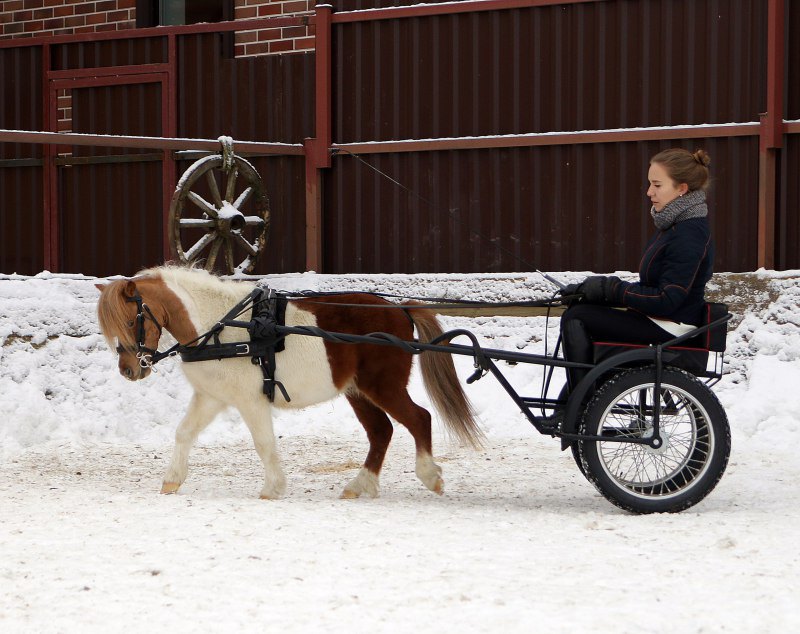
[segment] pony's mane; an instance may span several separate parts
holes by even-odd
[[[237,282],[222,279],[214,273],[209,272],[202,268],[197,268],[193,265],[166,264],[159,266],[145,269],[137,273],[134,279],[142,277],[162,279],[167,282],[190,288],[200,286],[223,292],[223,289],[230,289],[232,285],[237,285]]]
[[[97,308],[98,320],[101,332],[109,346],[113,349],[116,344],[115,340],[125,347],[135,347],[136,343],[133,331],[128,324],[128,320],[125,313],[126,301],[124,290],[128,280],[117,280],[103,286]]]

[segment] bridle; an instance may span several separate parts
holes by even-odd
[[[153,369],[153,357],[157,355],[157,350],[147,347],[145,344],[146,333],[145,328],[145,320],[146,318],[153,322],[158,330],[159,336],[159,340],[164,328],[158,321],[137,290],[133,296],[125,298],[125,302],[136,303],[137,308],[137,312],[135,320],[136,336],[136,357],[141,368],[146,368]],[[119,344],[116,349],[118,355],[129,350],[123,346]]]

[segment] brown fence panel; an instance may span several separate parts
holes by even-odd
[[[449,137],[757,121],[766,104],[766,4],[757,0],[655,0],[648,2],[594,2],[446,15],[334,24],[334,141],[341,142]],[[381,177],[352,157],[338,156],[326,181],[324,260],[328,271],[505,271],[531,268],[609,270],[637,267],[640,250],[651,229],[645,196],[647,161],[655,152],[670,146],[705,147],[712,156],[715,182],[711,198],[717,242],[717,270],[754,269],[757,260],[758,140],[755,136],[687,141],[623,143],[369,156],[366,160],[404,184],[413,194]]]
[[[800,269],[800,134],[787,135],[782,154],[781,184],[779,190],[780,201],[778,217],[776,221],[776,249],[777,255],[775,265],[777,269]]]
[[[164,63],[168,62],[167,37],[137,38],[126,38],[121,34],[120,39],[72,42],[57,44],[52,47],[52,70],[76,70],[88,68],[99,68],[113,66],[122,66]]]
[[[163,263],[163,228],[161,168],[161,153],[142,149],[75,146],[73,156],[59,160],[60,253],[62,271],[89,272],[96,275],[133,274],[141,268]],[[161,136],[161,84],[149,84],[91,87],[72,89],[74,132],[154,136]]]
[[[597,2],[336,24],[334,31],[334,141],[341,142],[581,130],[756,121],[765,107],[766,3],[756,0],[650,0],[646,2]]]
[[[653,230],[646,193],[646,170],[650,156],[671,145],[704,146],[713,158],[714,182],[709,198],[712,224],[717,245],[716,270],[752,270],[757,254],[758,138],[741,137],[729,139],[701,139],[685,143],[618,143],[484,150],[370,155],[362,161],[346,155],[337,156],[326,184],[328,203],[324,236],[325,271],[338,272],[426,272],[519,271],[536,267],[552,270],[637,270],[642,247]],[[405,185],[401,188],[370,168],[369,164]],[[731,213],[735,208],[748,209],[751,213]]]
[[[42,145],[0,142],[0,273],[34,274],[42,270],[44,245],[43,228],[43,202]],[[42,111],[43,107],[41,65],[42,48],[34,46],[0,49],[0,75],[2,82],[0,93],[0,127],[15,129],[39,129],[42,124]]]
[[[800,268],[800,135],[796,133],[784,136],[785,142],[784,147],[781,151],[781,163],[779,216],[776,223],[776,232],[777,248],[776,267],[782,269],[793,269]],[[800,3],[787,1],[786,6],[786,32],[788,36],[786,48],[787,69],[785,86],[787,110],[785,119],[796,121],[800,119]]]

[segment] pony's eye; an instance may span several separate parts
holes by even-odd
[[[135,324],[135,321],[133,320],[131,320],[127,322],[127,326],[130,328],[133,328]]]

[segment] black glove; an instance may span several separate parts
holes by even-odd
[[[583,297],[579,289],[582,284],[576,283],[566,285],[557,292],[562,298],[562,303],[571,306],[582,301]]]
[[[579,287],[582,285],[579,283],[572,283],[565,286],[558,291],[561,296],[568,296],[575,295],[579,293]]]
[[[615,295],[615,290],[617,286],[622,281],[616,276],[590,276],[579,285],[577,291],[584,294],[584,299],[587,303],[596,304],[616,304]]]

